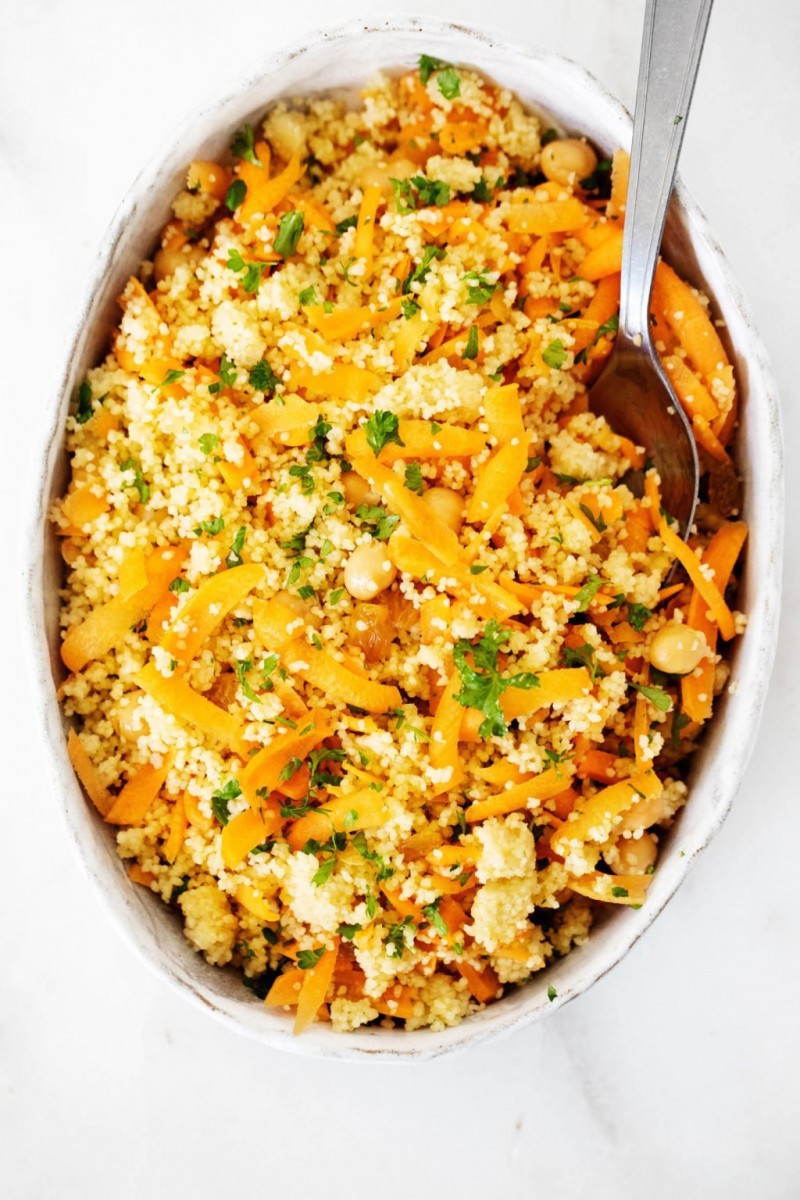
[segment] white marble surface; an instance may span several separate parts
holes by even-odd
[[[759,742],[731,818],[667,911],[626,961],[588,995],[532,1030],[458,1058],[402,1069],[316,1063],[266,1051],[222,1029],[151,975],[112,932],[66,842],[27,708],[13,592],[7,581],[0,597],[7,685],[2,690],[4,864],[0,929],[0,1193],[9,1200],[240,1194],[343,1198],[457,1195],[462,1200],[513,1195],[569,1200],[588,1191],[599,1200],[637,1197],[789,1200],[800,1195],[800,1053],[795,852],[800,834],[794,748],[800,729],[799,650],[800,533],[790,521],[783,640]],[[290,40],[322,22],[416,7],[357,3],[285,5],[253,0],[226,6],[210,0],[7,0],[0,10],[0,185],[7,280],[0,299],[3,376],[2,562],[14,561],[21,497],[29,482],[32,433],[51,397],[62,342],[102,230],[140,165],[172,127],[264,47]],[[796,129],[800,11],[791,0],[721,0],[714,15],[684,155],[684,179],[707,213],[755,309],[782,387],[788,454],[800,445],[800,417],[794,399],[797,291],[796,198],[800,192]],[[443,1],[437,14],[483,22],[568,54],[590,68],[627,103],[633,98],[641,14],[638,0]],[[788,479],[789,513],[800,507],[797,474]]]

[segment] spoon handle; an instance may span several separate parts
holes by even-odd
[[[619,327],[621,337],[649,344],[649,301],[660,244],[713,0],[647,0],[635,110],[623,246]]]

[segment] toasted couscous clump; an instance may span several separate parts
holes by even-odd
[[[735,429],[734,378],[702,298],[662,264],[654,293],[654,339],[700,442],[709,493],[688,544],[675,551],[652,469],[642,498],[629,485],[629,469],[646,467],[643,452],[587,410],[587,391],[614,345],[627,156],[603,164],[585,141],[569,151],[587,169],[566,174],[557,134],[479,74],[423,57],[416,71],[374,79],[357,108],[331,96],[275,105],[258,128],[236,133],[230,164],[194,161],[154,256],[123,289],[121,318],[106,359],[88,373],[67,426],[72,482],[51,513],[68,571],[62,602],[65,713],[74,720],[69,753],[89,797],[116,833],[131,878],[180,912],[188,941],[214,966],[232,964],[267,1005],[297,1009],[297,1030],[316,1017],[344,1034],[370,1023],[441,1029],[456,1023],[586,941],[597,903],[644,904],[662,835],[688,796],[681,772],[727,676],[717,643],[745,626],[726,604],[726,588],[744,537],[726,445]],[[684,573],[666,582],[677,555]]]

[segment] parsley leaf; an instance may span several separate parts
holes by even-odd
[[[423,283],[427,277],[433,260],[441,261],[447,256],[444,248],[434,245],[426,245],[423,250],[422,258],[413,271],[407,276],[402,285],[402,294],[408,294],[411,289],[411,285],[416,282]]]
[[[431,74],[435,71],[447,68],[449,64],[443,60],[423,54],[418,59],[419,76],[423,85],[427,84]]]
[[[405,472],[404,483],[405,487],[418,495],[422,495],[423,491],[423,478],[419,462],[407,462],[405,465]]]
[[[453,657],[461,678],[461,690],[454,697],[462,706],[479,710],[485,715],[479,730],[480,736],[485,739],[494,735],[501,736],[506,732],[507,727],[500,703],[501,694],[511,686],[528,690],[539,686],[539,680],[536,675],[526,672],[511,676],[502,676],[497,669],[497,658],[499,649],[511,636],[510,631],[502,629],[494,618],[487,623],[480,641],[474,645],[465,639],[459,639],[454,646]],[[466,661],[466,654],[472,654],[473,666]]]
[[[601,324],[590,342],[581,350],[575,356],[575,363],[578,364],[587,362],[588,351],[598,342],[601,337],[606,336],[618,330],[619,318],[618,312],[611,316],[607,321]]]
[[[241,796],[241,789],[238,781],[231,779],[220,789],[215,790],[212,794],[211,804],[212,810],[219,823],[224,826],[230,821],[229,802]]]
[[[387,515],[384,509],[379,506],[370,506],[363,504],[357,507],[355,515],[362,525],[371,535],[376,540],[385,541],[389,538],[394,528],[399,522],[399,517],[395,515]]]
[[[219,443],[219,437],[212,433],[205,433],[198,438],[198,443],[203,454],[208,455],[212,453],[217,447]]]
[[[467,303],[476,304],[482,304],[488,302],[500,286],[499,282],[494,282],[489,279],[485,271],[470,271],[463,278],[468,285]]]
[[[337,237],[341,237],[347,230],[356,226],[358,219],[356,215],[352,215],[338,222],[335,227],[335,233]]]
[[[254,144],[254,135],[252,127],[248,122],[244,128],[236,133],[231,144],[231,151],[233,155],[260,166],[261,164],[255,153]]]
[[[318,963],[326,950],[323,946],[313,950],[299,950],[297,957],[297,966],[302,970],[309,970],[314,968]]]
[[[91,385],[85,380],[80,386],[78,393],[78,403],[75,418],[79,424],[84,424],[90,419],[93,414],[92,399],[92,392]]]
[[[432,180],[422,175],[418,175],[411,178],[411,184],[417,189],[418,195],[417,199],[419,207],[440,207],[448,204],[450,200],[450,185],[442,180]]]
[[[627,607],[627,612],[628,620],[632,627],[638,632],[642,632],[647,621],[653,616],[653,611],[643,604],[628,602]]]
[[[404,319],[409,320],[420,311],[420,306],[413,300],[407,297],[402,299],[401,306]]]
[[[220,533],[224,527],[225,523],[223,518],[219,517],[200,523],[194,530],[195,535],[199,536],[204,532],[213,535]]]
[[[410,916],[406,916],[398,923],[390,926],[385,939],[388,957],[400,958],[409,944],[408,938],[410,937],[412,944],[417,927]]]
[[[456,71],[453,67],[449,66],[444,69],[440,69],[437,80],[437,85],[442,96],[446,99],[452,100],[456,98],[460,95],[460,79]]]
[[[236,676],[243,693],[247,699],[256,703],[262,703],[261,698],[254,692],[247,679],[247,674],[252,670],[252,659],[248,659],[238,660],[234,663]]]
[[[293,255],[296,251],[299,239],[304,228],[304,214],[297,210],[291,210],[280,217],[278,231],[272,247],[284,258]]]
[[[337,933],[346,940],[352,940],[357,932],[359,932],[362,928],[361,924],[355,923],[351,924],[343,923],[337,927]]]
[[[231,183],[226,192],[225,200],[225,204],[229,211],[234,212],[242,203],[246,196],[247,190],[247,186],[244,180],[237,178]]]
[[[545,363],[552,369],[561,369],[566,361],[567,352],[563,342],[559,339],[555,339],[542,351],[542,357]]]
[[[592,683],[594,683],[597,677],[603,678],[607,674],[596,660],[594,647],[590,643],[586,643],[576,648],[565,647],[562,651],[562,660],[566,668],[572,668],[584,666],[589,670]]]
[[[586,612],[603,584],[603,580],[595,574],[592,574],[587,581],[579,591],[575,597],[578,602],[577,612]]]
[[[556,989],[551,983],[547,989],[547,996],[549,1001],[551,1002],[556,999],[558,994]]]
[[[478,326],[473,324],[470,328],[465,348],[462,355],[463,360],[473,360],[477,358],[479,347]]]
[[[672,701],[670,696],[661,688],[633,683],[632,686],[660,711],[664,712],[668,712],[672,706]]]
[[[151,494],[150,488],[144,479],[140,464],[131,457],[121,464],[120,470],[124,472],[133,471],[134,475],[131,483],[124,485],[135,489],[138,492],[139,500],[143,504],[148,502]]]
[[[440,936],[449,937],[449,930],[447,925],[439,911],[440,898],[434,902],[423,907],[423,912],[433,927]]]
[[[269,397],[273,396],[281,381],[266,361],[261,359],[249,372],[249,382],[255,390],[264,392]]]
[[[246,533],[246,526],[240,526],[236,533],[229,552],[226,558],[226,566],[230,569],[242,565],[243,561],[241,554],[245,539]]]
[[[397,416],[393,413],[386,411],[376,410],[368,420],[365,425],[367,441],[376,458],[386,444],[394,443],[400,446],[404,445],[398,433],[399,424]]]
[[[191,589],[191,585],[185,579],[178,577],[169,584],[168,590],[176,594],[183,594],[187,592]]]

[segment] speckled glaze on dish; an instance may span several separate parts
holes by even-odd
[[[185,941],[178,918],[156,897],[130,883],[115,850],[114,835],[86,801],[66,755],[63,718],[55,694],[63,672],[58,653],[58,594],[62,565],[56,541],[47,528],[46,512],[68,481],[63,429],[70,400],[86,369],[102,357],[117,316],[116,299],[126,279],[151,252],[192,157],[212,159],[225,152],[233,129],[256,119],[277,99],[357,86],[379,68],[408,68],[423,52],[480,69],[565,130],[585,134],[605,151],[630,144],[631,117],[595,80],[574,63],[544,51],[506,45],[492,33],[428,19],[402,18],[348,23],[264,58],[245,73],[235,92],[211,104],[180,129],[134,183],[105,237],[67,355],[59,394],[47,413],[29,533],[26,594],[32,667],[59,800],[76,850],[115,924],[150,965],[177,988],[231,1028],[274,1047],[316,1057],[397,1061],[429,1058],[496,1037],[546,1015],[581,994],[621,959],[664,907],[728,813],[755,741],[777,641],[782,553],[783,471],[779,410],[774,378],[745,302],[700,211],[679,186],[668,221],[664,244],[671,263],[683,277],[709,291],[722,318],[743,401],[738,453],[746,488],[745,517],[751,528],[740,606],[749,614],[749,628],[733,654],[733,675],[739,687],[720,704],[692,771],[690,801],[664,845],[646,905],[639,911],[618,909],[603,917],[586,945],[461,1025],[441,1032],[365,1028],[343,1036],[321,1023],[294,1040],[286,1014],[266,1009],[245,990],[237,973],[209,966]],[[557,1000],[546,998],[549,983],[557,989]]]

